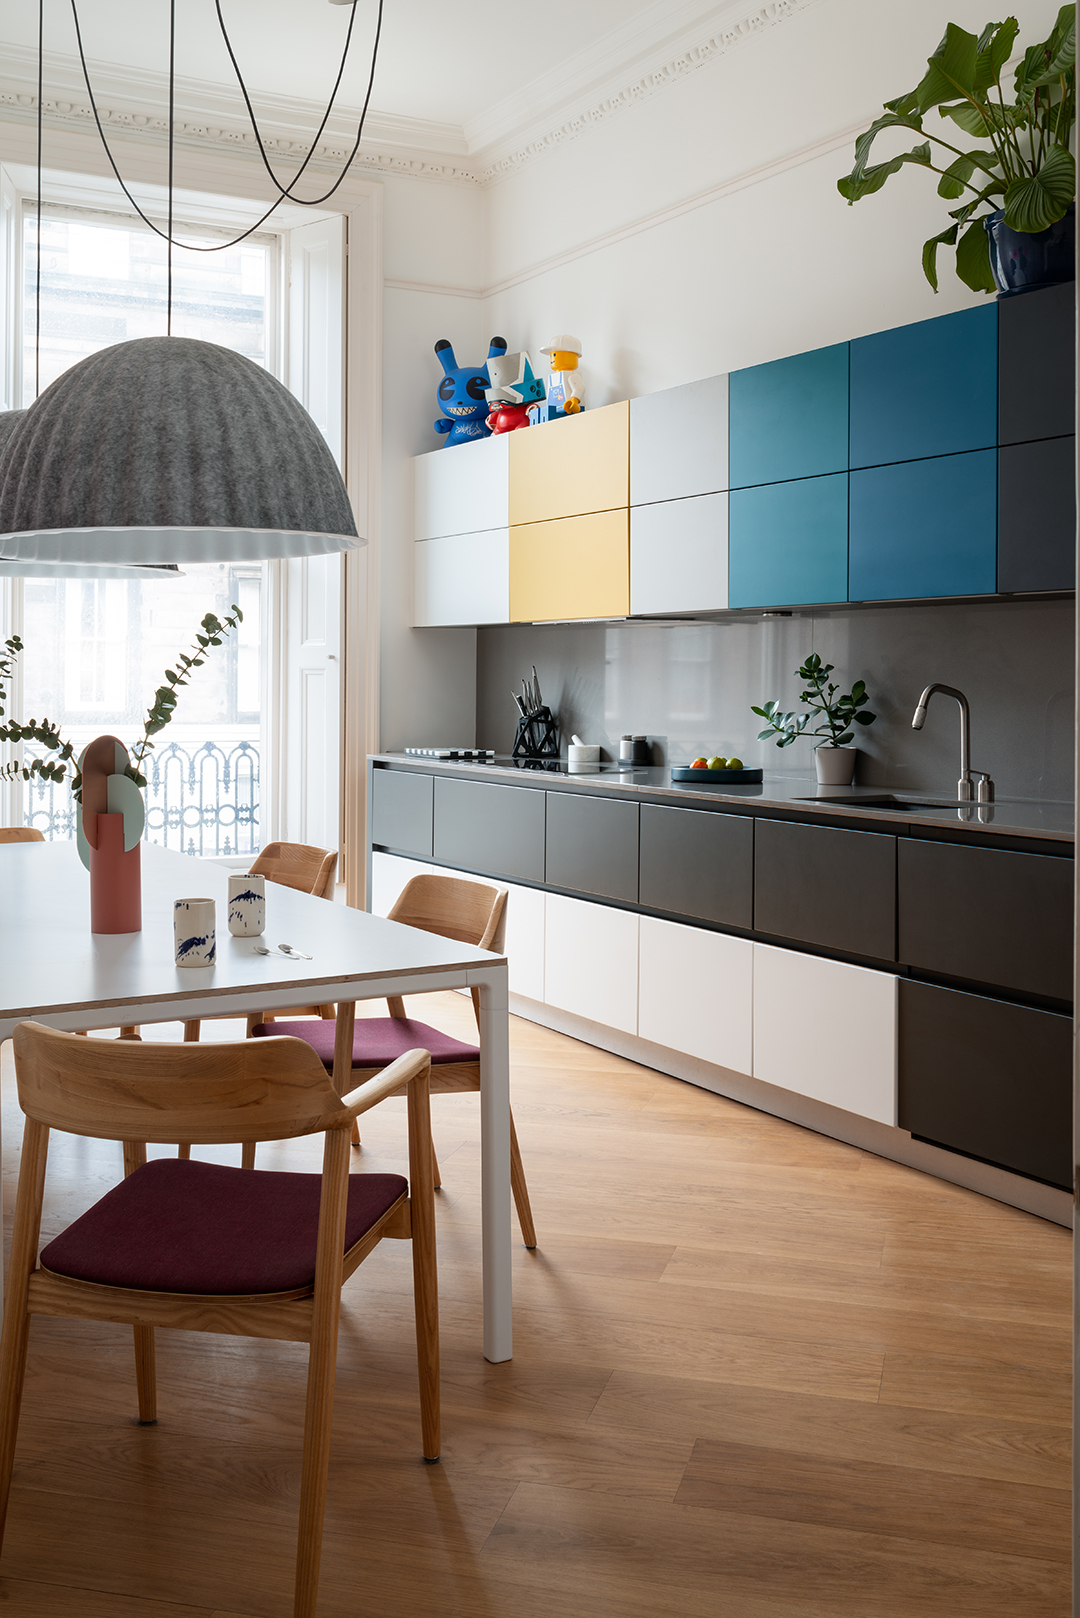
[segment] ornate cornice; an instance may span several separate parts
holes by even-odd
[[[534,139],[515,145],[481,167],[479,177],[482,183],[490,184],[549,151],[579,136],[614,115],[679,82],[687,76],[813,4],[816,0],[768,0],[750,12],[720,28],[704,39],[682,50],[674,57],[615,92],[604,96]]]

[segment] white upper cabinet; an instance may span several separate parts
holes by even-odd
[[[897,978],[890,974],[769,946],[754,944],[754,1076],[769,1083],[895,1127],[897,1120]]]
[[[753,943],[747,940],[646,916],[640,916],[638,1037],[745,1075],[752,1072],[752,1015]]]
[[[502,434],[469,443],[443,447],[415,459],[415,539],[426,540],[452,535],[507,528],[509,519],[509,434]]]
[[[728,489],[728,376],[724,374],[630,400],[630,506],[717,492]]]
[[[728,607],[728,493],[722,492],[634,507],[630,510],[630,611],[632,615],[709,611]]]
[[[509,622],[509,529],[502,529],[455,535],[414,542],[414,626],[478,625]],[[447,451],[448,456],[457,453],[457,448]]]

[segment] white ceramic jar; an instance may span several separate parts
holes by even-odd
[[[259,875],[241,874],[229,877],[228,925],[231,935],[239,937],[261,936],[265,928],[265,876]]]
[[[216,954],[216,908],[214,899],[201,897],[174,901],[174,936],[175,962],[178,967],[205,967],[214,965]]]

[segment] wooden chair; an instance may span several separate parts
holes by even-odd
[[[39,829],[26,826],[14,826],[10,827],[0,827],[0,844],[9,843],[20,843],[41,842],[45,840],[44,835]]]
[[[415,876],[407,884],[389,913],[389,919],[484,949],[502,953],[507,890],[474,881],[433,873]],[[387,999],[389,1019],[357,1019],[352,1046],[352,1078],[371,1077],[415,1042],[430,1050],[432,1060],[431,1093],[480,1090],[480,1049],[454,1039],[427,1024],[408,1019],[400,996]],[[536,1237],[514,1120],[511,1112],[511,1182],[524,1245],[534,1249]],[[289,1033],[311,1045],[328,1069],[333,1065],[335,1046],[333,1027],[321,1022],[303,1021],[288,1024]],[[255,1038],[274,1034],[274,1024],[253,1022],[248,1029]],[[471,990],[475,1017],[479,1028],[479,993]],[[353,1131],[353,1145],[360,1145],[359,1129]],[[435,1160],[436,1186],[441,1183]],[[246,1162],[255,1162],[250,1150]]]
[[[412,1237],[423,1456],[434,1463],[440,1448],[437,1287],[429,1105],[429,1055],[411,1050],[378,1077],[341,1099],[320,1061],[303,1042],[286,1038],[200,1046],[89,1041],[26,1022],[14,1031],[19,1100],[26,1115],[0,1355],[0,1536],[9,1499],[31,1315],[38,1314],[132,1324],[140,1422],[157,1420],[153,1331],[158,1326],[310,1343],[293,1618],[314,1618],[326,1489],[341,1285],[383,1237]],[[125,1138],[125,1179],[38,1254],[49,1133],[52,1128],[103,1139]],[[264,1173],[171,1158],[146,1163],[146,1142],[280,1140],[324,1131],[322,1174]],[[398,1175],[349,1175],[349,1133],[357,1116],[403,1087],[408,1098],[410,1181]],[[346,1084],[354,1006],[339,1009],[342,1049],[338,1080]]]
[[[322,898],[331,897],[338,853],[309,845],[275,842],[263,849],[252,864],[248,874],[263,875],[267,880]],[[334,1005],[302,1006],[284,1013],[267,1012],[261,1014],[262,1021],[272,1021],[278,1015],[298,1016],[315,1015],[327,1020],[334,1019]],[[184,1022],[184,1040],[197,1041],[200,1037],[200,1020],[192,1019]]]

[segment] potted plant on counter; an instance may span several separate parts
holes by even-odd
[[[923,271],[936,293],[938,246],[955,246],[957,275],[970,289],[1007,295],[1075,278],[1074,214],[1075,162],[1069,145],[1075,116],[1075,4],[1063,5],[1048,39],[1027,48],[1014,74],[1013,100],[1007,101],[1000,80],[1020,32],[1016,17],[986,25],[978,37],[950,22],[917,88],[885,104],[885,113],[856,141],[854,169],[837,184],[849,205],[878,190],[906,164],[922,166],[938,176],[938,195],[960,205],[948,211],[953,224],[922,246]],[[888,161],[870,164],[870,149],[878,134],[896,127],[928,136],[922,143]],[[982,144],[968,149],[923,125],[924,115],[933,110]]]
[[[858,749],[852,745],[856,725],[871,725],[878,716],[867,709],[868,697],[864,680],[856,681],[848,694],[840,694],[840,687],[828,680],[835,665],[823,664],[819,654],[811,653],[795,675],[805,683],[799,698],[808,711],[799,714],[781,711],[777,701],[772,700],[760,707],[752,706],[752,711],[766,721],[766,728],[759,733],[758,741],[774,739],[779,749],[789,746],[801,737],[819,738],[814,755],[818,783],[832,785],[850,785],[853,779]]]

